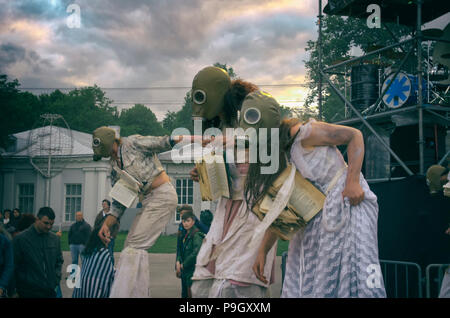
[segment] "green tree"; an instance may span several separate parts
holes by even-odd
[[[177,113],[178,112],[172,111],[167,111],[164,118],[162,122],[162,126],[165,130],[169,132],[173,131],[176,127],[175,128],[175,124]]]
[[[121,136],[127,136],[135,134],[145,135],[160,136],[166,134],[166,131],[157,120],[155,114],[148,108],[144,105],[140,104],[135,104],[132,108],[128,109],[122,111],[119,118],[119,122],[121,129]]]
[[[116,107],[110,106],[112,101],[106,97],[104,92],[97,85],[90,87],[86,87],[72,90],[66,94],[57,90],[49,94],[45,94],[38,96],[41,102],[45,111],[51,113],[56,113],[62,115],[67,122],[70,128],[76,130],[84,132],[91,133],[98,127],[108,125],[116,125],[118,121],[118,113]]]
[[[34,95],[28,92],[22,92],[18,89],[20,85],[17,79],[9,81],[7,75],[0,75],[0,148],[7,148],[11,143],[9,135],[29,129],[38,118],[42,110],[38,98]]]
[[[226,63],[225,64],[219,63],[221,62],[217,62],[213,64],[213,66],[224,69],[229,75],[231,79],[235,79],[237,76],[237,75],[232,67],[228,67]]]

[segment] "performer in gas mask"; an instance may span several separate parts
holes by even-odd
[[[426,181],[431,195],[442,195],[449,197],[450,193],[444,190],[444,185],[450,183],[450,177],[449,168],[439,165],[433,165],[428,168],[426,175]],[[450,265],[446,270],[442,281],[441,288],[439,296],[441,298],[450,298]],[[450,214],[449,212],[447,228],[445,231],[445,234],[450,235]]]
[[[125,243],[125,247],[122,251],[110,296],[123,298],[134,297],[150,297],[148,250],[155,242],[169,221],[175,210],[178,202],[176,191],[157,156],[158,153],[169,150],[177,143],[184,139],[190,141],[194,140],[194,136],[178,136],[174,137],[164,136],[146,136],[134,135],[122,138],[116,138],[114,129],[106,127],[101,127],[94,130],[92,147],[94,152],[94,161],[109,157],[112,170],[111,179],[113,185],[117,182],[123,171],[131,176],[140,183],[139,194],[142,204],[142,208],[135,218],[129,232]],[[126,207],[114,199],[110,211],[98,235],[106,245],[110,242],[110,230],[122,216]]]
[[[247,175],[248,163],[241,163],[227,162],[232,182],[231,198],[222,197],[218,201],[211,226],[199,252],[191,288],[193,297],[229,297],[233,298],[246,297],[267,297],[269,284],[258,280],[252,270],[252,265],[256,257],[256,250],[249,250],[247,246],[250,241],[253,228],[260,223],[259,219],[249,210],[243,196],[243,185]],[[258,86],[242,80],[231,81],[228,75],[224,70],[214,67],[206,67],[195,76],[192,87],[193,105],[193,119],[201,119],[207,128],[214,127],[221,129],[224,137],[226,128],[237,128],[239,124],[238,114],[249,95],[258,94]],[[276,251],[275,247],[270,250],[264,272],[269,277],[273,277],[273,269]],[[274,121],[279,124],[280,116],[277,102],[272,115]],[[198,181],[198,175],[195,168],[191,173],[192,180]],[[225,143],[225,138],[217,139],[213,142]]]
[[[258,173],[262,164],[258,162],[250,165],[249,174],[245,188],[245,194],[252,206],[265,196],[271,184],[290,162],[293,173],[298,172],[326,196],[323,202],[323,210],[319,209],[306,225],[296,232],[290,241],[282,297],[386,297],[382,275],[379,263],[377,237],[377,222],[378,210],[377,197],[370,189],[361,172],[361,168],[364,156],[364,142],[361,132],[354,128],[318,122],[313,119],[303,124],[298,118],[282,120],[279,131],[280,167],[278,172],[270,176],[265,176]],[[263,270],[266,262],[271,262],[271,258],[266,259],[266,254],[278,239],[269,227],[259,248],[259,253],[253,268],[258,278],[264,282],[268,281]],[[348,145],[348,167],[336,145]],[[285,182],[279,192],[289,193],[295,183]]]

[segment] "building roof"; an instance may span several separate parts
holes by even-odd
[[[47,156],[50,154],[53,156],[93,156],[93,151],[91,147],[92,139],[92,135],[90,134],[55,126],[45,126],[42,127],[13,134],[12,136],[15,141],[15,145],[2,154],[3,157],[26,157]]]

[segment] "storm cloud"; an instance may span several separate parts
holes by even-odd
[[[219,62],[232,66],[240,77],[261,84],[273,84],[299,82],[304,80],[305,70],[302,60],[306,58],[304,49],[308,40],[315,39],[317,35],[315,20],[317,4],[315,0],[301,1],[263,0],[171,0],[133,1],[77,0],[81,14],[81,28],[68,28],[67,17],[73,13],[65,11],[72,1],[49,0],[45,1],[0,1],[0,70],[12,78],[17,78],[23,87],[76,87],[96,84],[103,88],[170,87],[188,87],[197,71],[207,65]],[[134,102],[144,102],[161,120],[167,110],[177,110],[181,107],[186,89],[158,90],[106,90],[108,97],[112,98],[121,107],[131,106]]]

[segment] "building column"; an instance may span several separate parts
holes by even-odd
[[[64,219],[65,201],[64,203],[65,193],[65,188],[63,182],[62,173],[60,172],[50,179],[50,207],[54,210],[56,215],[54,225],[54,229],[59,229],[59,225],[63,223]]]
[[[4,169],[6,170],[2,170],[3,174],[3,209],[10,209],[12,210],[15,206],[16,205],[15,198],[15,190],[16,186],[15,181],[15,169]]]
[[[97,203],[97,183],[98,181],[96,177],[96,168],[83,168],[84,175],[83,194],[83,206],[82,210],[84,217],[85,221],[90,224],[94,224],[98,202]]]
[[[98,188],[97,193],[98,194],[97,199],[96,207],[97,207],[96,211],[100,211],[102,208],[102,201],[108,197],[109,191],[107,194],[107,174],[109,170],[108,168],[97,168],[96,167]]]
[[[45,184],[46,180],[42,175],[41,173],[37,172],[36,173],[35,192],[35,196],[34,205],[35,203],[34,209],[34,213],[36,216],[40,208],[45,206]],[[55,209],[53,210],[57,213]]]

